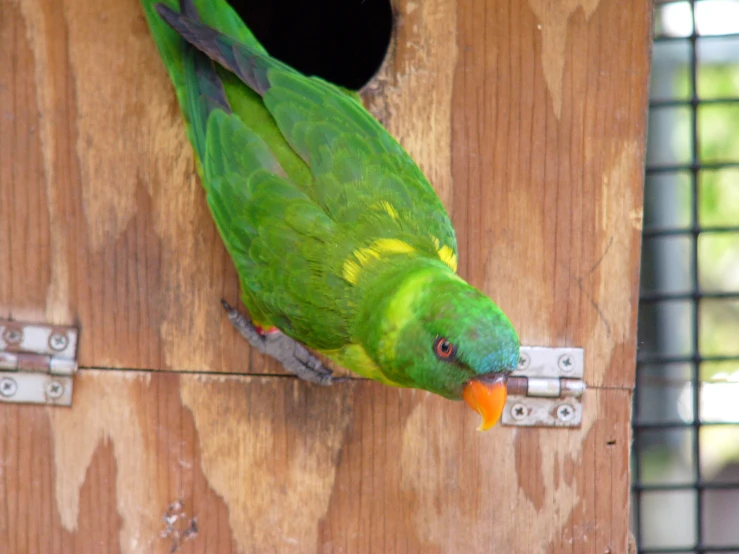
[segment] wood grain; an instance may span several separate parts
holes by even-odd
[[[585,347],[587,392],[582,430],[502,429],[477,434],[475,416],[464,407],[417,391],[400,391],[357,380],[331,389],[317,389],[281,375],[274,363],[252,353],[223,317],[218,300],[238,298],[238,280],[208,214],[172,90],[136,0],[0,0],[0,43],[10,62],[0,64],[0,317],[80,325],[82,368],[71,409],[0,405],[0,554],[170,552],[174,530],[182,534],[197,516],[198,535],[178,543],[178,552],[227,553],[298,552],[344,553],[367,552],[618,553],[627,552],[629,421],[634,372],[642,178],[651,18],[648,0],[515,1],[398,0],[395,39],[382,71],[364,94],[369,106],[421,165],[450,211],[458,233],[461,275],[493,297],[511,317],[525,344]],[[186,514],[167,528],[163,519],[178,498]],[[224,372],[261,374],[255,377],[211,375]]]
[[[180,553],[242,552],[247,553],[284,552],[360,553],[461,552],[626,552],[628,487],[629,393],[621,390],[594,390],[588,400],[584,430],[562,431],[498,428],[484,435],[475,431],[475,416],[463,406],[425,393],[400,391],[362,380],[329,389],[305,385],[290,378],[210,376],[84,370],[79,377],[72,410],[0,405],[0,499],[0,535],[8,553],[88,552],[165,553],[173,546],[172,537],[162,537],[168,505],[180,498],[187,516],[178,524],[183,531],[196,516],[198,535],[181,543]]]

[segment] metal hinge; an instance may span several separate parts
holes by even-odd
[[[580,427],[582,420],[582,405],[581,398],[586,388],[583,378],[584,370],[584,350],[578,348],[521,347],[518,367],[510,376],[508,382],[508,399],[501,420],[504,425],[556,427]]]
[[[68,406],[72,404],[73,376],[77,369],[77,355],[78,329],[71,327],[36,324],[26,324],[13,321],[0,320],[0,402],[31,403]]]

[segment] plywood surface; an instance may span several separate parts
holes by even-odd
[[[498,430],[476,434],[474,417],[464,406],[417,392],[393,390],[359,380],[326,391],[297,383],[248,348],[230,328],[217,301],[238,298],[238,280],[207,212],[172,91],[136,0],[0,0],[0,317],[80,325],[80,372],[72,410],[0,405],[0,554],[66,552],[167,552],[173,543],[163,521],[168,505],[181,498],[186,515],[172,524],[182,533],[195,515],[199,533],[181,543],[181,552],[379,552],[619,553],[627,551],[629,409],[634,370],[642,175],[651,5],[645,0],[565,0],[397,1],[398,25],[387,64],[364,95],[370,107],[422,166],[450,211],[458,233],[461,274],[496,299],[520,331],[523,344],[584,346],[588,390],[582,430]],[[256,377],[207,375],[220,372],[260,374]]]
[[[629,394],[625,391],[594,391],[587,399],[586,424],[580,431],[521,430],[498,428],[484,435],[475,431],[475,414],[425,393],[404,392],[357,380],[334,390],[303,386],[290,379],[270,377],[228,377],[85,370],[79,377],[73,410],[0,405],[0,532],[6,553],[168,552],[174,543],[163,520],[171,503],[181,500],[185,517],[171,525],[182,532],[197,518],[197,534],[181,543],[180,553],[323,552],[327,553],[570,552],[626,552],[626,495]]]

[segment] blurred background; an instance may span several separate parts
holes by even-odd
[[[634,399],[633,498],[632,527],[640,553],[739,553],[739,0],[656,1],[646,173],[637,382]]]

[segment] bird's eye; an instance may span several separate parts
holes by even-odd
[[[456,352],[456,347],[447,339],[443,337],[437,337],[434,342],[434,346],[433,347],[435,355],[442,361],[451,361],[454,359]]]

